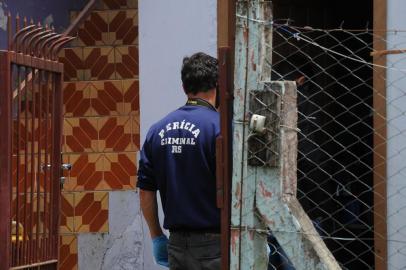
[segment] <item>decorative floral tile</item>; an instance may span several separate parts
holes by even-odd
[[[100,2],[99,0],[98,8],[101,9],[111,9],[109,10],[117,9],[136,8],[138,7],[138,0],[101,0]]]
[[[78,251],[77,236],[75,235],[64,235],[60,237],[60,245],[59,250],[60,254],[59,259],[59,270],[77,270],[78,268]]]
[[[61,195],[61,199],[60,226],[60,232],[61,234],[72,233],[74,232],[74,195],[73,193],[69,193],[63,192]]]
[[[126,9],[128,10],[109,11],[110,16],[109,25],[110,38],[114,45],[138,45],[138,10],[134,9]]]
[[[136,161],[137,152],[127,152],[125,153],[118,153],[80,154],[64,155],[64,159],[72,164],[72,170],[70,171],[64,186],[64,191],[102,191],[119,190],[134,189],[135,187],[137,160]]]
[[[65,83],[64,98],[64,114],[65,118],[89,116],[113,116],[138,114],[139,108],[139,80],[129,80],[89,81],[87,82]],[[47,138],[51,137],[51,133],[50,121],[48,124],[48,133],[46,138],[46,134],[42,131],[41,140],[41,148],[45,149]],[[23,138],[25,135],[25,128],[24,123],[22,123],[20,132]],[[25,146],[24,137],[21,141],[20,152]],[[46,123],[45,120],[42,124],[42,130],[45,130]],[[49,149],[52,145],[48,145]]]
[[[139,111],[135,111],[131,114],[132,128],[132,143],[135,148],[134,150],[137,151],[141,150],[140,149],[140,118]]]
[[[116,75],[116,79],[137,79],[139,75],[139,71],[138,46],[119,46],[115,48]]]
[[[96,152],[98,149],[98,122],[96,118],[66,118],[64,121],[64,127],[63,131],[65,139],[65,153],[74,152]]]
[[[78,34],[77,39],[73,42],[73,46],[97,46],[110,45],[111,43],[109,39],[109,11],[93,11],[85,20],[81,25],[78,30]],[[71,14],[71,22],[75,19],[79,13],[78,11],[72,11]]]
[[[86,116],[90,115],[90,91],[88,82],[69,82],[64,84],[63,92],[64,114],[65,117],[75,117]]]
[[[110,153],[105,155],[105,164],[104,181],[107,185],[116,189],[134,189],[136,185],[136,173],[137,169],[136,162],[136,152],[131,152],[129,153]]]
[[[121,81],[98,81],[96,82],[91,82],[89,87],[90,91],[91,108],[92,108],[91,114],[95,116],[99,116],[116,115],[122,114],[124,110],[123,100],[122,85]]]
[[[104,162],[104,158],[105,158],[103,154],[93,154],[83,153],[81,154],[75,154],[69,155],[65,154],[64,157],[72,165],[72,169],[69,173],[69,176],[66,181],[64,187],[64,191],[81,191],[85,190],[90,191],[99,189],[99,187],[103,181]]]
[[[136,147],[133,143],[132,138],[133,126],[134,124],[131,116],[121,116],[119,117],[104,117],[99,119],[99,129],[100,127],[99,136],[99,147],[100,151],[107,152],[112,152],[135,151]]]
[[[77,47],[73,48],[66,48],[62,50],[59,56],[59,61],[64,64],[64,80],[67,81],[80,81],[85,79],[84,72],[85,67],[84,62],[84,52],[83,48]]]
[[[75,195],[75,232],[108,232],[108,208],[109,192],[76,192]]]
[[[122,80],[123,86],[124,105],[124,109],[123,113],[128,115],[129,114],[134,114],[138,115],[139,113],[139,82],[138,80],[134,80],[129,79],[129,80]]]
[[[115,79],[115,62],[114,47],[103,47],[95,48],[87,47],[83,49],[84,53],[84,65],[85,69],[84,74],[84,80],[108,80]]]

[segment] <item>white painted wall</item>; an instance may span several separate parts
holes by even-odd
[[[139,15],[140,95],[141,142],[143,142],[150,126],[171,111],[187,102],[181,86],[180,70],[183,57],[201,51],[216,57],[217,39],[217,0],[139,0]],[[162,269],[153,263],[148,229],[144,222],[144,270]]]
[[[387,197],[388,195],[388,212],[387,216],[388,228],[388,253],[389,257],[388,266],[388,270],[406,269],[406,245],[404,241],[406,240],[406,72],[388,69],[387,74],[387,108],[388,130],[388,166],[387,170],[388,180]],[[406,0],[388,0],[388,29],[406,29],[406,22],[405,18],[406,10]],[[388,46],[392,49],[394,45],[398,48],[406,48],[406,33],[388,33]],[[406,54],[388,56],[388,65],[392,64],[396,68],[406,70]]]

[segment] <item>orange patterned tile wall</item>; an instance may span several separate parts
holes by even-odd
[[[100,0],[96,8],[84,22],[78,31],[78,39],[73,42],[71,47],[64,50],[60,55],[60,61],[65,64],[64,105],[64,131],[63,162],[73,164],[72,170],[67,174],[61,201],[61,212],[60,269],[67,270],[78,269],[78,233],[109,233],[109,191],[134,190],[136,183],[136,161],[140,145],[139,110],[138,51],[138,12],[136,0]],[[70,15],[72,20],[77,16],[78,11],[72,11]]]

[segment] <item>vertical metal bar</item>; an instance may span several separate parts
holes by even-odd
[[[44,211],[43,218],[44,216],[43,224],[44,228],[43,235],[44,240],[43,249],[43,260],[47,260],[47,244],[46,231],[48,227],[47,222],[47,208],[48,186],[49,181],[48,178],[48,161],[49,163],[48,156],[48,127],[49,101],[48,91],[49,81],[49,72],[44,70],[44,78],[45,80],[44,85],[45,105],[43,105],[45,112],[44,117],[45,115],[45,123],[44,153],[44,163],[43,167],[44,179],[44,188],[43,192],[44,196]]]
[[[12,26],[12,17],[10,11],[7,15],[7,33],[8,51],[12,51],[12,39],[13,35]],[[19,194],[17,192],[16,197],[16,216],[18,219],[18,211],[19,207],[18,202],[18,198]],[[12,252],[11,255],[11,264],[12,266],[14,262],[15,264],[16,256],[16,252]],[[11,183],[10,189],[11,195],[11,200],[12,200],[13,196],[13,189],[12,191],[13,186],[12,182],[13,180],[12,178],[13,172],[10,179]],[[12,250],[17,250],[18,242],[14,243],[12,241],[11,246]],[[10,71],[10,75],[12,79],[13,79],[13,70],[12,66],[10,66],[11,70]],[[11,121],[11,129],[10,131],[13,139],[13,124]],[[13,81],[13,80],[9,83],[11,87],[14,88]],[[9,222],[12,229],[12,219],[10,218]],[[11,99],[11,106],[13,106],[13,103]],[[13,148],[12,146],[12,154],[13,156]],[[13,112],[13,108],[11,108],[12,113]],[[11,217],[13,216],[13,213],[11,213]],[[9,143],[13,146],[12,142]],[[14,118],[11,115],[12,119]],[[17,182],[18,184],[18,179]],[[12,201],[11,202],[13,205]]]
[[[50,125],[51,142],[50,161],[51,167],[49,173],[49,206],[48,227],[49,225],[48,234],[48,253],[49,259],[52,259],[52,240],[53,242],[52,233],[53,211],[52,207],[53,197],[53,184],[54,180],[53,169],[53,165],[54,155],[52,149],[53,149],[53,145],[54,123],[53,119],[54,111],[53,113],[54,103],[54,78],[53,73],[50,72],[48,75],[49,81],[49,95],[51,98],[49,100],[51,107],[49,108],[50,110]]]
[[[24,97],[24,105],[25,109],[24,110],[25,114],[24,119],[25,132],[24,141],[24,186],[23,184],[24,190],[24,207],[23,211],[24,221],[24,225],[25,229],[23,237],[23,264],[26,264],[28,261],[28,242],[29,240],[27,236],[28,222],[28,208],[27,210],[28,202],[28,163],[28,143],[29,139],[28,126],[29,125],[28,120],[29,103],[28,102],[29,82],[28,84],[29,76],[29,72],[28,67],[25,67],[25,81],[24,90],[25,88]]]
[[[45,237],[46,241],[45,242],[45,257],[47,260],[51,258],[49,256],[50,234],[49,236],[50,228],[50,212],[47,208],[48,202],[50,205],[50,190],[47,189],[51,184],[51,178],[50,169],[48,165],[50,161],[49,156],[49,151],[50,149],[48,141],[49,141],[48,134],[49,134],[49,130],[52,126],[49,125],[50,116],[49,118],[50,110],[50,93],[49,89],[50,81],[50,72],[46,71],[46,79],[45,85],[46,93],[45,91],[46,99],[46,109],[45,144],[45,159],[44,194],[44,199],[45,197],[44,204],[44,226],[48,232]]]
[[[11,185],[11,164],[12,152],[10,143],[12,138],[11,133],[11,86],[10,77],[11,73],[10,68],[10,54],[7,52],[0,52],[0,91],[2,92],[0,95],[0,170],[0,218],[0,269],[4,270],[10,268],[11,250],[11,234],[10,230],[11,210],[10,206],[11,202],[11,195],[10,191]]]
[[[20,17],[18,13],[17,14],[15,18],[15,33],[18,33],[20,29]],[[9,37],[9,42],[11,42],[11,45],[9,49],[10,51],[10,49],[16,52],[17,52],[16,48],[16,44],[14,44],[14,42],[13,37]]]
[[[49,108],[50,110],[50,132],[51,136],[50,141],[51,141],[50,156],[50,164],[51,166],[49,172],[49,209],[48,224],[49,228],[48,233],[48,254],[49,258],[52,258],[52,225],[53,215],[52,211],[53,211],[52,207],[53,197],[53,178],[54,180],[53,171],[53,157],[54,155],[52,150],[53,148],[53,136],[54,132],[53,119],[54,111],[53,113],[54,101],[54,92],[53,94],[54,86],[54,78],[53,73],[49,72],[49,87],[50,103],[51,107]]]
[[[387,83],[387,74],[385,69],[376,67],[373,70],[373,126],[374,130],[373,139],[373,216],[373,222],[375,265],[375,269],[380,269],[385,270],[392,267],[388,265],[388,238],[387,207],[388,163],[387,165],[388,157],[387,141],[388,137],[388,124],[390,120],[387,119],[387,95],[386,91]],[[373,6],[374,16],[373,26],[375,30],[380,29],[387,29],[387,13],[388,9],[386,0],[373,0]],[[386,32],[377,31],[373,37],[373,49],[377,51],[385,50],[387,48],[386,39]],[[387,56],[382,56],[374,56],[373,63],[378,65],[387,66]]]
[[[17,33],[20,29],[20,17],[18,13],[17,14],[15,20],[15,33]]]
[[[16,64],[17,70],[17,114],[16,121],[17,125],[16,147],[16,196],[16,237],[15,252],[15,256],[16,260],[15,265],[19,265],[21,263],[20,258],[21,253],[20,252],[21,247],[19,238],[20,232],[20,199],[21,195],[20,186],[20,142],[20,124],[21,118],[20,120],[21,106],[21,86],[20,88],[21,81],[20,66]]]
[[[36,239],[36,261],[40,260],[41,245],[40,228],[40,219],[41,209],[40,205],[41,199],[41,182],[40,184],[41,178],[41,128],[42,124],[41,122],[42,118],[41,114],[42,114],[41,108],[42,109],[41,83],[42,79],[42,71],[38,69],[38,78],[37,76],[38,84],[37,83],[38,91],[38,101],[34,104],[39,106],[37,111],[38,117],[37,122],[38,120],[37,145],[37,174],[37,216]],[[34,94],[35,96],[35,91]]]
[[[49,136],[50,132],[49,132],[52,127],[51,120],[51,104],[52,100],[50,99],[51,91],[50,87],[51,79],[51,73],[47,71],[47,88],[46,86],[47,92],[46,91],[47,98],[47,102],[46,100],[47,105],[46,110],[47,114],[46,133],[46,139],[47,145],[46,150],[46,154],[47,178],[46,176],[47,182],[47,205],[47,209],[48,213],[45,217],[47,226],[46,227],[48,231],[47,236],[46,249],[46,253],[47,259],[50,259],[50,239],[49,235],[50,229],[51,224],[49,219],[51,211],[51,183],[52,177],[50,165],[51,161],[51,154],[50,152],[52,144],[49,143],[50,139]]]
[[[231,142],[230,125],[232,117],[231,113],[232,109],[231,103],[232,101],[232,85],[229,84],[230,76],[231,58],[230,47],[220,47],[218,51],[219,67],[219,80],[220,110],[220,127],[221,133],[219,137],[218,136],[216,158],[219,165],[216,169],[219,173],[217,178],[218,184],[217,194],[221,196],[218,200],[218,205],[221,209],[221,224],[222,246],[222,269],[229,269],[230,235],[230,195],[231,173]]]
[[[231,154],[232,145],[230,124],[232,120],[232,104],[234,85],[234,68],[235,34],[236,24],[235,26],[236,1],[230,0],[217,0],[217,7],[218,21],[217,26],[218,38],[219,80],[220,108],[220,115],[221,137],[222,143],[218,146],[222,148],[222,169],[221,178],[223,191],[221,220],[222,240],[222,269],[230,269],[230,242],[231,198],[230,194],[231,188],[232,162],[232,152]]]
[[[53,254],[53,258],[58,258],[58,249],[59,239],[58,235],[59,231],[59,214],[58,216],[60,205],[60,188],[61,166],[61,148],[62,142],[61,138],[62,130],[62,120],[61,122],[62,114],[62,73],[54,73],[53,101],[53,125],[54,129],[53,136],[53,162],[52,171],[53,175],[52,184],[52,192],[53,196],[52,207],[53,218],[52,229],[53,244],[52,248]]]
[[[13,37],[12,32],[13,34],[12,29],[12,17],[10,11],[7,16],[7,30],[8,46],[8,50],[11,51],[12,49],[12,43]]]
[[[29,257],[29,262],[32,263],[34,262],[34,237],[33,239],[34,233],[33,231],[34,227],[34,209],[35,175],[35,118],[36,114],[35,107],[35,88],[36,72],[35,68],[32,68],[31,91],[31,118],[32,116],[31,123],[31,154],[30,152],[31,158],[31,177],[30,200],[30,225],[29,250],[30,248]]]

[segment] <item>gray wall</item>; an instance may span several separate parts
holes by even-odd
[[[388,269],[406,269],[405,243],[404,243],[406,232],[406,137],[406,72],[388,69],[387,74],[387,97],[388,141],[387,150],[388,162],[387,166],[388,184],[387,189],[388,203],[387,207],[388,211],[387,217],[388,237],[388,252],[389,256],[388,263]],[[388,22],[387,29],[406,29],[406,22],[405,18],[406,10],[406,0],[388,0]],[[394,44],[398,48],[403,50],[406,46],[406,35],[404,32],[400,34],[390,33],[387,35],[388,45],[393,48]],[[406,54],[388,55],[388,63],[394,63],[393,68],[406,70]]]
[[[149,127],[154,123],[171,111],[183,105],[186,99],[181,86],[180,69],[183,57],[198,51],[203,51],[216,57],[217,37],[217,1],[213,0],[139,0],[139,35],[140,57],[140,86],[141,142],[143,142]],[[161,269],[153,263],[151,252],[151,244],[148,229],[144,222],[144,270]]]

